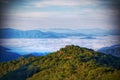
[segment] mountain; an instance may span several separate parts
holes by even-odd
[[[22,56],[16,53],[10,52],[9,53],[9,49],[4,47],[0,47],[0,62],[5,62],[17,59],[18,58]]]
[[[45,31],[50,31],[60,33],[77,33],[75,34],[81,33],[88,36],[88,35],[91,36],[101,36],[114,35],[120,35],[120,34],[119,30],[115,29],[113,29],[109,30],[111,29],[107,30],[98,28],[88,29],[76,29],[78,30],[74,29],[60,28],[51,28]]]
[[[0,29],[1,35],[0,33],[0,38],[66,38],[70,36],[81,36],[85,35],[80,33],[78,34],[76,34],[72,33],[74,34],[65,33],[61,33],[53,32],[49,31],[45,32],[38,30],[30,30],[24,31],[15,29],[7,28],[2,28],[4,29]]]
[[[106,54],[110,54],[117,57],[120,57],[120,44],[116,44],[118,45],[114,45],[109,47],[104,47],[98,50],[98,51]]]
[[[0,46],[0,62],[6,62],[11,61],[17,59],[21,58],[19,57],[29,58],[27,57],[38,56],[44,56],[50,53],[51,52],[37,52],[36,54],[36,52],[23,55],[18,54],[20,53],[11,52],[10,49]]]
[[[45,56],[33,57],[25,58],[21,57],[19,60],[15,60],[10,62],[4,63],[0,63],[0,80],[119,80],[120,78],[120,58],[118,57],[113,56],[109,54],[105,54],[98,52],[94,51],[94,50],[81,47],[73,45],[68,45],[64,48],[61,48],[61,49],[55,52],[49,54]]]
[[[68,29],[60,29],[62,28],[55,29],[57,28],[53,29],[49,29],[44,31],[42,30],[20,30],[9,28],[3,28],[1,29],[0,30],[0,38],[63,38],[74,37],[72,36],[76,37],[85,36],[88,38],[95,36],[100,36],[115,35],[120,35],[120,34],[119,32],[115,30],[114,32],[114,30],[110,30],[109,32],[109,30],[97,29],[80,29],[76,30]]]

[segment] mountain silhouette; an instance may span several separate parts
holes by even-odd
[[[106,54],[110,54],[117,57],[120,57],[120,44],[116,44],[118,45],[114,45],[109,47],[104,47],[98,50],[98,51]]]
[[[0,38],[66,38],[70,36],[81,36],[85,35],[81,33],[76,34],[64,33],[60,33],[49,31],[45,32],[38,30],[26,30],[26,31],[14,29],[8,28],[2,28],[4,29],[0,29],[1,35],[0,33]]]
[[[0,46],[0,62],[5,62],[17,59],[18,58],[22,56],[16,53],[8,51],[10,50],[10,49],[3,47]]]

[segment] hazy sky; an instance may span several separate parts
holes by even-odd
[[[11,3],[13,3],[7,7],[6,11],[0,13],[0,17],[1,15],[3,20],[4,18],[4,23],[2,26],[9,28],[21,29],[25,30],[32,29],[40,29],[57,28],[69,28],[69,29],[94,28],[110,29],[114,28],[113,19],[114,15],[118,14],[117,13],[117,10],[112,10],[108,4],[109,4],[109,0],[71,0],[11,0],[14,2],[10,2],[10,0],[0,0],[0,3],[7,5]]]

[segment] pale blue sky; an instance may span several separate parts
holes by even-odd
[[[67,28],[71,29],[95,28],[110,29],[114,28],[115,25],[113,23],[113,18],[117,13],[117,11],[115,10],[110,9],[110,7],[106,4],[109,4],[109,1],[91,0],[20,0],[16,0],[12,6],[3,14],[0,14],[8,17],[7,18],[5,23],[4,21],[4,27],[11,28],[26,30],[33,29],[41,29],[58,28]],[[9,4],[9,0],[1,0],[0,2],[5,4]]]

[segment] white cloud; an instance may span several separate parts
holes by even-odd
[[[75,18],[74,17],[82,18],[80,17],[89,18],[96,18],[96,19],[100,18],[104,18],[105,20],[106,17],[110,17],[116,15],[114,11],[112,10],[105,10],[107,11],[100,9],[102,10],[98,9],[99,10],[95,9],[97,10],[91,9],[80,9],[82,10],[70,11],[65,12],[61,11],[50,11],[42,12],[44,11],[32,12],[20,12],[8,13],[0,14],[1,16],[5,16],[4,15],[13,18],[11,17],[16,18],[14,17],[19,18],[54,18],[52,17],[56,18],[54,17],[58,18],[61,17],[62,18],[71,17]]]
[[[10,15],[10,16],[17,17],[32,18],[36,18],[43,17],[48,17],[49,13],[47,12],[30,12],[32,13],[29,12],[27,13],[19,13],[13,14],[15,13],[11,14]]]
[[[97,27],[110,28],[110,25],[112,29],[112,26],[114,26],[110,24],[113,24],[108,20],[114,20],[110,18],[112,17],[110,16],[116,15],[114,11],[109,9],[101,9],[100,7],[94,8],[87,6],[90,5],[98,5],[96,1],[95,3],[94,0],[42,0],[44,1],[40,1],[31,3],[32,7],[31,5],[30,11],[21,10],[22,8],[20,7],[20,12],[18,8],[18,10],[12,11],[8,13],[3,14],[3,16],[6,15],[11,18],[9,20],[8,18],[8,23],[5,23],[5,25],[7,24],[12,27],[17,28],[25,29],[39,28],[39,27],[43,28],[60,27],[73,28],[74,26],[78,28],[81,27],[86,28],[90,27],[92,28]],[[79,6],[78,7],[74,7],[75,9],[76,10],[68,10],[65,7],[66,11],[64,9],[63,11],[55,10],[58,8],[55,8],[55,6],[63,6],[67,6],[71,9],[71,7],[75,6]],[[50,7],[48,6],[54,6],[54,7],[52,7],[52,10],[49,10],[48,11],[47,7]],[[86,6],[86,8],[81,8],[80,6]],[[25,26],[24,28],[20,26]],[[47,8],[44,8],[42,7],[46,7]],[[54,8],[56,9],[54,10],[53,10]],[[43,9],[44,9],[46,10],[44,11]],[[38,7],[37,9],[35,8]],[[32,10],[35,9],[37,10]],[[28,6],[30,6],[29,4]],[[29,9],[28,7],[27,9]],[[35,6],[37,7],[34,7]]]
[[[113,28],[113,26],[111,22],[110,23],[111,17],[110,11],[111,13],[112,11],[99,10],[87,9],[82,9],[84,10],[69,12],[60,12],[62,11],[58,12],[57,11],[51,12],[33,12],[19,13],[15,12],[17,13],[12,13],[8,14],[11,18],[11,20],[10,18],[7,24],[12,27],[20,29],[24,29],[25,30],[29,29],[46,28],[54,28],[54,27],[58,28],[62,27],[60,28],[74,28],[72,27],[79,28],[91,28],[100,27],[105,29],[106,27],[106,29],[111,28]],[[26,27],[21,27],[21,26],[25,26]],[[6,14],[7,16],[7,12]]]
[[[90,0],[85,0],[87,1],[83,0],[45,0],[41,1],[32,3],[33,6],[40,7],[54,6],[70,6],[68,7],[80,6],[93,5],[97,2],[96,1]]]
[[[34,18],[32,19],[37,18],[35,19],[40,18],[50,18],[55,17],[53,18],[58,17],[56,18],[62,17],[66,18],[67,17],[79,17],[80,12],[79,11],[69,12],[56,12],[58,11],[50,12],[44,12],[40,11],[42,12],[27,12],[21,13],[23,12],[10,13],[0,14],[2,16],[7,16],[11,18]]]

